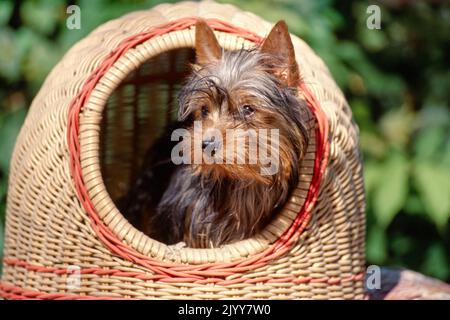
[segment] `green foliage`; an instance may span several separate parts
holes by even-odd
[[[450,173],[447,167],[435,166],[431,163],[423,162],[425,163],[417,163],[414,170],[415,180],[415,185],[423,201],[425,210],[428,212],[430,217],[441,230],[445,230],[450,210]]]
[[[386,227],[390,224],[395,216],[404,205],[408,192],[409,185],[408,184],[408,164],[407,160],[403,155],[397,154],[391,154],[384,164],[383,162],[380,167],[377,168],[377,174],[380,175],[379,179],[374,187],[373,193],[373,209],[378,222],[381,226]]]
[[[42,0],[40,1],[26,1],[20,8],[20,15],[22,20],[25,25],[36,31],[41,34],[46,35],[50,35],[55,29],[59,19],[60,13],[64,13],[65,3],[60,1],[48,0]]]
[[[0,154],[0,169],[3,173],[8,171],[10,158],[14,145],[16,136],[17,136],[26,114],[25,108],[21,108],[4,116],[0,124],[0,135],[2,138],[0,141],[0,150],[3,150]]]
[[[2,26],[6,24],[9,20],[12,13],[13,7],[13,3],[9,1],[5,1],[0,3],[0,26]]]
[[[413,2],[397,6],[394,2],[380,2],[381,14],[381,30],[371,30],[366,27],[367,7],[370,3],[365,1],[301,0],[220,0],[252,12],[270,21],[286,20],[291,32],[303,38],[325,62],[350,103],[356,121],[360,128],[361,147],[364,155],[364,170],[367,201],[367,253],[368,263],[403,266],[450,281],[450,247],[449,228],[450,206],[450,113],[449,109],[450,71],[448,66],[450,41],[450,6],[444,3],[431,5],[426,2]],[[8,167],[13,146],[28,106],[51,69],[72,45],[102,23],[132,11],[149,8],[163,0],[105,0],[93,1],[29,0],[23,1],[1,0],[0,8],[0,217],[4,216]],[[82,30],[67,30],[65,23],[68,3],[80,5]],[[0,240],[3,231],[0,225]]]

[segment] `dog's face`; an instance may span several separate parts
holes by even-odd
[[[179,95],[180,107],[179,118],[187,123],[190,138],[182,140],[190,152],[189,157],[196,173],[215,179],[227,177],[233,179],[254,180],[271,185],[277,179],[291,177],[306,147],[306,135],[305,128],[299,113],[301,101],[296,96],[299,74],[290,37],[285,22],[277,23],[261,47],[251,50],[225,51],[221,49],[213,32],[204,21],[200,20],[196,25],[196,48],[197,63],[193,67],[193,74]]]

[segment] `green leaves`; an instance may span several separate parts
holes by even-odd
[[[0,46],[1,50],[0,59],[0,78],[6,79],[9,83],[17,81],[20,77],[21,65],[21,55],[20,48],[16,44],[15,36],[12,30],[8,27],[4,28],[2,27],[0,30]]]
[[[450,267],[448,261],[448,254],[444,246],[439,243],[434,243],[427,251],[426,258],[422,266],[422,270],[427,274],[441,279],[447,279],[450,275]]]
[[[27,81],[33,84],[33,93],[38,88],[45,78],[48,73],[60,58],[62,53],[55,44],[40,35],[34,33],[31,29],[23,27],[14,32],[9,27],[0,29],[0,47],[2,51],[0,55],[0,77],[13,84],[19,81],[21,76],[25,76]]]
[[[409,166],[408,162],[404,156],[400,154],[392,154],[385,163],[381,166],[380,175],[378,182],[373,192],[373,205],[376,216],[381,226],[385,227],[388,226],[397,213],[400,211],[404,204],[409,190],[408,178]]]
[[[415,114],[405,106],[388,112],[380,119],[379,126],[380,131],[383,136],[385,140],[389,141],[390,144],[397,149],[403,149],[408,143],[411,137],[411,135],[414,129]]]
[[[25,25],[32,29],[37,31],[42,34],[46,35],[50,35],[54,30],[58,22],[60,14],[64,14],[64,5],[61,1],[47,0],[38,0],[34,1],[27,1],[21,6],[20,11],[21,17]]]
[[[439,126],[435,127],[430,127],[420,133],[417,137],[415,143],[415,151],[417,159],[433,159],[440,151],[441,145],[442,147],[444,143],[447,135],[445,128]]]
[[[415,157],[415,163],[413,173],[414,180],[414,185],[423,202],[425,210],[441,232],[445,232],[450,213],[450,164],[447,159],[450,148],[450,112],[445,108],[433,107],[422,110],[419,117],[421,128],[417,133],[414,145]]]
[[[439,227],[441,231],[445,230],[447,222],[450,217],[450,168],[428,162],[417,162],[414,168],[414,178],[415,186],[424,202],[425,210],[433,221]]]
[[[5,0],[1,2],[0,3],[0,26],[2,26],[6,24],[9,20],[11,16],[13,8],[13,3],[10,1]]]
[[[33,90],[35,93],[44,80],[47,75],[60,58],[61,54],[55,44],[43,38],[38,37],[33,39],[31,48],[29,53],[23,63],[23,71],[26,78],[33,86]]]
[[[381,264],[385,263],[387,256],[387,244],[386,233],[384,229],[378,226],[374,225],[368,231],[366,250],[367,259],[372,263],[377,264]]]
[[[10,159],[14,146],[16,138],[18,134],[25,117],[26,112],[24,108],[22,108],[6,115],[4,119],[0,125],[0,170],[5,173],[8,172]]]

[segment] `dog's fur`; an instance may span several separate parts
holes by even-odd
[[[132,223],[153,238],[169,245],[184,241],[188,247],[206,247],[217,246],[250,237],[261,230],[286,202],[291,190],[298,182],[298,167],[307,147],[308,137],[301,115],[300,108],[305,108],[305,102],[298,98],[299,71],[295,58],[293,46],[285,23],[281,21],[277,23],[260,47],[250,50],[225,51],[221,49],[213,32],[204,20],[199,20],[196,25],[196,61],[191,75],[179,95],[179,121],[167,128],[165,135],[158,140],[150,152],[141,174],[127,196],[121,202],[119,207]],[[201,121],[203,132],[213,129],[218,130],[229,140],[245,142],[246,137],[242,134],[226,135],[227,129],[279,129],[279,143],[267,140],[266,145],[271,152],[277,152],[273,147],[278,146],[279,171],[272,175],[263,175],[260,162],[249,164],[224,163],[175,165],[169,160],[174,143],[170,141],[170,133],[177,128],[183,128],[192,133],[191,137],[196,138],[193,128],[194,121]],[[215,144],[209,156],[213,158],[216,150],[227,144],[225,140],[220,144]],[[248,147],[244,154],[236,152],[235,157],[249,159]]]

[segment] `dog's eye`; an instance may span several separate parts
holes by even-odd
[[[208,107],[205,105],[203,105],[201,109],[201,113],[202,117],[206,117],[208,115],[209,111]]]
[[[242,107],[243,115],[247,117],[252,115],[255,111],[253,106],[249,105],[245,105]]]

